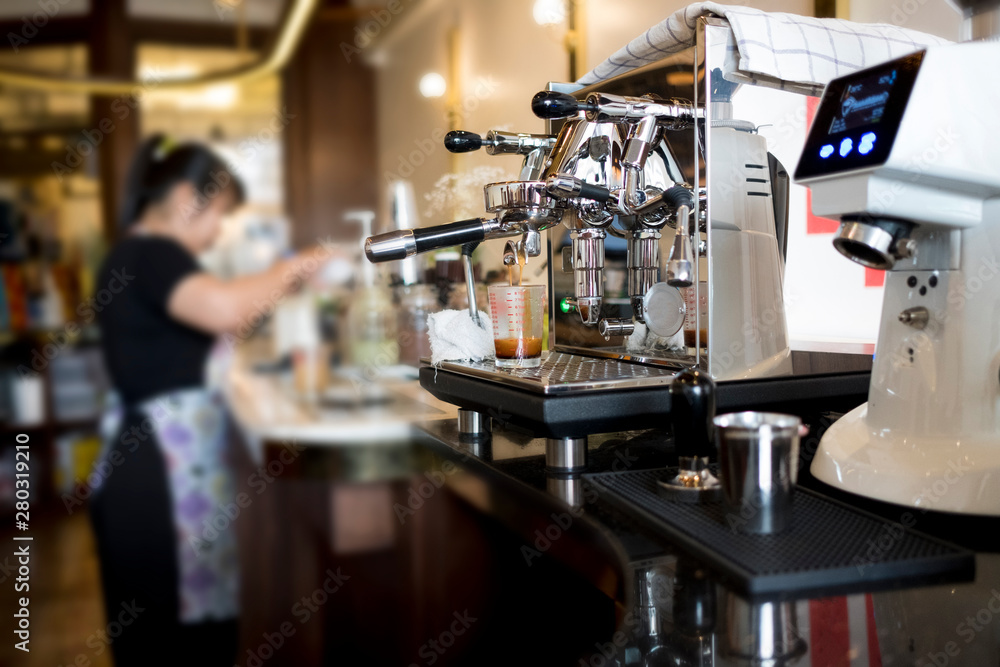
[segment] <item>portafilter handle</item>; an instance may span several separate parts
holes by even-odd
[[[431,227],[395,231],[372,236],[365,240],[364,249],[368,260],[374,263],[404,259],[416,254],[447,247],[485,240],[492,233],[500,228],[500,223],[496,219],[475,218]]]

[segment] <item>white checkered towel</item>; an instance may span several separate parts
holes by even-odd
[[[765,86],[784,88],[790,83],[818,95],[831,79],[929,46],[949,43],[935,36],[886,24],[863,24],[837,19],[820,19],[783,13],[768,13],[742,6],[723,5],[712,2],[698,2],[690,5],[649,29],[581,78],[578,83],[587,85],[608,79],[627,71],[661,59],[694,45],[697,20],[701,15],[716,15],[727,19],[732,30],[739,56],[735,78]]]

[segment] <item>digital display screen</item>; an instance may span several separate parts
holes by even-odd
[[[882,120],[894,85],[898,79],[898,72],[896,67],[887,72],[879,72],[851,82],[847,83],[841,96],[839,113],[834,116],[828,127],[828,134],[836,134],[867,125],[874,125]]]
[[[795,175],[796,180],[872,167],[884,164],[888,158],[911,94],[925,52],[921,51],[886,63],[833,80],[825,90],[808,135]]]

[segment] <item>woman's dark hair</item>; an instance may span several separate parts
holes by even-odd
[[[149,206],[163,201],[174,187],[185,181],[193,185],[202,201],[208,200],[224,191],[231,192],[237,204],[242,203],[246,197],[243,184],[220,157],[205,145],[193,142],[177,144],[160,133],[145,139],[134,157],[127,177],[119,220],[120,230],[128,229],[140,219]]]

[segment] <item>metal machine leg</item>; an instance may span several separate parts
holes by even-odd
[[[485,437],[490,435],[491,427],[490,417],[484,413],[478,412],[474,410],[460,408],[458,411],[458,430],[461,436],[477,437]]]
[[[575,471],[580,471],[586,468],[587,458],[587,437],[578,437],[576,438],[550,438],[546,440],[546,467],[551,470],[564,472]]]

